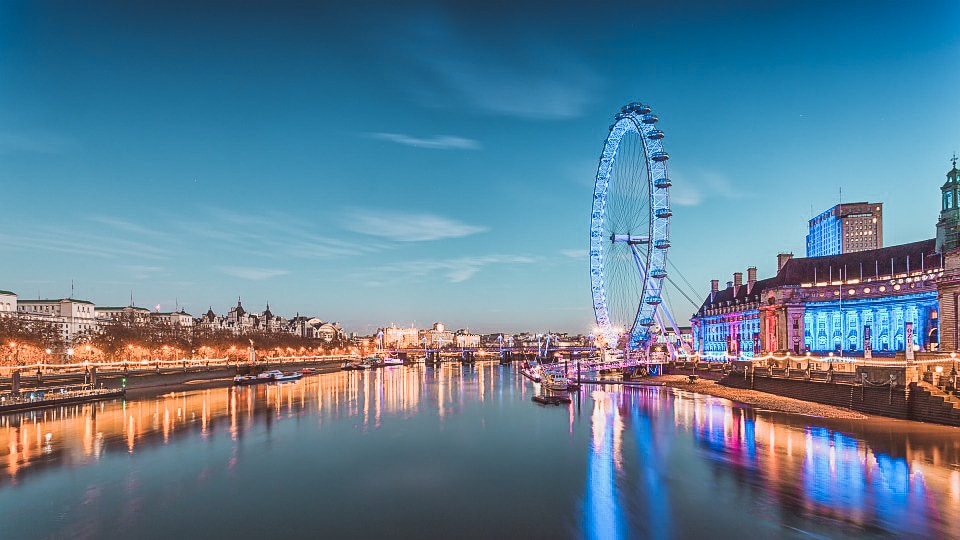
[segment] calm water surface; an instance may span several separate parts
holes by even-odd
[[[178,392],[150,398],[60,408],[0,418],[0,536],[4,538],[556,538],[919,537],[960,538],[960,429],[885,420],[831,421],[759,411],[718,399],[661,388],[587,388],[570,406],[544,407],[529,401],[537,389],[510,366],[479,362],[476,366],[404,367],[313,376],[294,383]]]

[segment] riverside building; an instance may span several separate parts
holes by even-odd
[[[50,324],[59,330],[63,341],[67,343],[72,343],[81,336],[95,334],[98,330],[94,303],[89,301],[70,298],[59,299],[17,300],[16,305],[17,314],[23,320],[32,320]]]
[[[956,197],[960,188],[960,174],[954,162],[941,189],[942,208],[937,225],[937,237],[912,243],[873,249],[862,249],[866,243],[845,244],[842,236],[831,243],[811,243],[811,235],[807,237],[808,254],[814,252],[856,247],[847,252],[797,258],[785,253],[778,255],[777,274],[758,281],[755,267],[748,268],[746,282],[738,271],[722,290],[718,280],[712,280],[710,292],[691,320],[695,353],[708,358],[738,357],[749,358],[769,354],[841,354],[845,356],[893,356],[899,351],[957,349],[960,343],[957,312],[960,306],[960,202]],[[853,213],[850,223],[858,224],[854,231],[872,230],[873,217]],[[877,234],[860,235],[882,242],[881,219],[877,214]],[[881,206],[877,203],[854,203],[871,206],[878,213]]]

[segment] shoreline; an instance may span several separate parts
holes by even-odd
[[[754,390],[733,388],[720,385],[715,381],[701,378],[691,383],[687,375],[662,375],[646,378],[652,382],[660,382],[666,387],[693,392],[729,400],[756,408],[780,412],[823,418],[862,420],[871,418],[872,416],[844,408],[786,397]]]

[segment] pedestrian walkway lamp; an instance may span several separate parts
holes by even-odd
[[[955,391],[957,390],[957,381],[958,373],[956,355],[955,351],[950,353],[952,366],[951,369],[951,379],[952,385]]]

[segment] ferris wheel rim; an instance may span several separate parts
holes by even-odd
[[[649,330],[661,301],[662,283],[666,275],[666,257],[669,246],[669,219],[671,215],[669,200],[670,181],[667,172],[666,162],[669,158],[662,146],[663,132],[656,128],[657,118],[648,106],[633,101],[622,108],[605,139],[596,174],[590,233],[590,261],[591,285],[596,322],[599,332],[604,335],[608,344],[614,344],[622,332],[630,332],[630,345],[644,343],[649,336]],[[605,273],[604,249],[608,242],[616,244],[615,236],[622,240],[624,235],[614,235],[608,238],[606,217],[608,192],[621,144],[628,133],[635,133],[642,146],[645,169],[646,192],[649,196],[646,220],[648,227],[646,240],[648,247],[643,261],[636,260],[642,278],[641,295],[630,328],[616,328],[610,316],[608,295],[618,291],[609,291]],[[632,252],[636,258],[639,251],[631,246]]]

